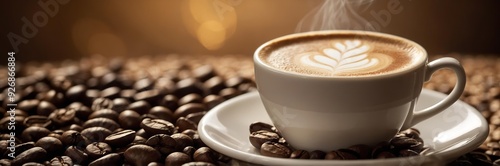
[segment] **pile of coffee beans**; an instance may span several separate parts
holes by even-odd
[[[226,100],[255,89],[253,78],[248,73],[252,71],[252,61],[240,62],[236,60],[239,56],[218,57],[220,61],[203,57],[185,57],[177,55],[155,57],[144,57],[133,59],[109,59],[101,57],[95,57],[72,61],[68,60],[60,63],[41,63],[33,62],[16,64],[16,81],[15,102],[10,101],[6,93],[0,94],[0,145],[1,165],[122,165],[153,166],[162,165],[173,166],[177,165],[198,166],[220,165],[227,163],[231,159],[205,146],[197,133],[197,125],[201,118],[213,107]],[[2,92],[7,92],[7,70],[2,67],[0,76]],[[6,110],[8,104],[17,104],[14,111]],[[231,63],[222,63],[229,59]]]
[[[341,149],[326,152],[318,150],[308,151],[294,148],[286,142],[286,141],[275,127],[269,124],[262,122],[255,122],[250,125],[250,132],[249,139],[252,145],[259,150],[262,155],[272,157],[298,159],[314,159],[337,160],[375,159],[380,159],[400,157],[406,157],[415,156],[428,151],[428,148],[424,148],[424,142],[420,137],[420,133],[416,128],[411,128],[400,132],[388,142],[381,142],[375,146],[371,146],[360,144]]]
[[[0,165],[21,165],[26,162],[30,165],[167,165],[195,165],[226,164],[230,159],[205,146],[197,134],[196,125],[200,118],[211,108],[223,101],[248,91],[256,90],[253,81],[253,65],[251,56],[229,55],[203,56],[173,55],[145,56],[138,58],[117,59],[95,56],[78,60],[66,60],[59,62],[16,62],[16,89],[15,102],[17,106],[15,112],[9,112],[6,106],[10,102],[7,93],[7,67],[0,67],[0,105]],[[458,59],[464,67],[468,78],[465,91],[461,99],[479,110],[490,124],[490,134],[486,141],[476,150],[460,157],[448,165],[500,165],[500,69],[500,57],[493,55],[469,55],[447,54]],[[440,69],[424,87],[449,94],[455,83],[454,72]],[[307,158],[307,152],[293,150],[293,158]],[[321,153],[309,151],[309,158],[323,158]],[[8,156],[11,149],[15,149],[16,160]],[[8,129],[10,122],[15,123],[15,130]],[[339,152],[346,159],[349,153]],[[16,148],[9,148],[13,141]],[[442,56],[432,56],[431,60]],[[331,157],[340,154],[330,153]],[[15,136],[8,135],[13,131]],[[287,143],[282,140],[277,143]]]

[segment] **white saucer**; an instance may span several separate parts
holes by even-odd
[[[287,159],[268,157],[261,155],[250,143],[248,139],[249,133],[249,125],[253,122],[260,121],[272,124],[261,102],[258,92],[250,92],[227,101],[217,106],[207,113],[199,123],[198,130],[201,138],[206,145],[221,153],[238,160],[254,164],[271,165],[379,165],[442,165],[457,158],[462,155],[475,149],[485,140],[488,134],[488,123],[479,112],[472,107],[462,101],[458,101],[446,110],[435,116],[422,122],[415,126],[419,130],[426,146],[435,149],[432,154],[421,156],[380,160],[309,160]],[[424,89],[417,105],[417,111],[438,102],[446,96],[441,93]]]

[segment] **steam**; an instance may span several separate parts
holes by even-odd
[[[321,5],[317,7],[306,15],[299,23],[296,28],[296,32],[301,32],[323,30],[362,30],[375,31],[375,28],[370,23],[370,22],[358,14],[358,11],[364,11],[370,5],[373,0],[325,0]]]

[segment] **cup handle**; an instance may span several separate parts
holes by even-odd
[[[436,71],[443,68],[447,68],[453,70],[457,78],[456,84],[450,94],[446,98],[439,102],[429,107],[417,112],[414,112],[412,120],[409,126],[403,126],[408,128],[417,124],[420,122],[437,114],[449,107],[459,99],[464,90],[466,82],[466,75],[464,70],[459,61],[453,58],[448,57],[444,57],[433,61],[427,64],[427,69],[425,75],[425,81],[430,80],[432,74]]]

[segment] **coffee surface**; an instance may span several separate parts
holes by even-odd
[[[259,56],[265,63],[275,68],[282,70],[301,74],[319,76],[364,76],[395,72],[405,68],[416,62],[423,57],[424,52],[407,42],[394,38],[374,36],[359,34],[335,34],[333,35],[314,35],[291,38],[272,43],[262,49]]]

